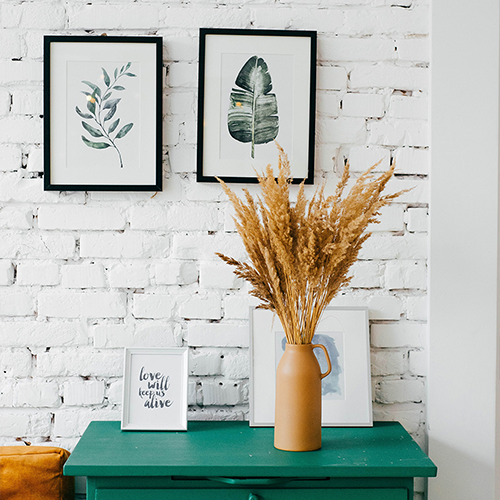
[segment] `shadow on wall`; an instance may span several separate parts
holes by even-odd
[[[438,472],[439,482],[433,478],[429,478],[426,496],[429,500],[436,498],[466,498],[472,500],[493,500],[495,497],[493,476],[495,472],[493,467],[489,466],[488,463],[476,459],[471,455],[475,452],[472,450],[467,454],[457,448],[449,446],[439,441],[431,439],[430,446],[429,455],[438,468]],[[470,489],[474,486],[468,483],[468,479],[471,475],[480,478],[481,476],[485,479],[481,482],[485,488],[480,492]],[[470,475],[460,475],[455,472],[462,470],[469,470]],[[491,485],[491,490],[486,489]]]

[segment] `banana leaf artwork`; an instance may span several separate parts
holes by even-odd
[[[235,81],[236,88],[232,88],[228,113],[228,129],[231,136],[236,140],[243,143],[251,143],[251,158],[255,158],[255,145],[268,143],[276,139],[279,131],[279,122],[277,100],[276,95],[272,92],[272,79],[267,65],[263,58],[253,55],[242,67]]]
[[[118,105],[122,99],[113,92],[121,92],[125,90],[123,80],[118,84],[119,80],[126,77],[137,77],[134,73],[129,71],[132,63],[128,62],[120,67],[116,67],[110,75],[103,67],[101,77],[104,83],[103,89],[98,85],[86,80],[81,81],[87,88],[81,92],[86,96],[86,107],[88,112],[84,112],[77,105],[75,109],[77,114],[83,119],[81,123],[83,128],[89,135],[91,139],[82,134],[81,138],[84,144],[89,147],[98,150],[113,148],[117,151],[120,168],[123,168],[123,162],[122,155],[115,141],[127,136],[135,123],[127,123],[119,128],[120,118],[116,116]]]

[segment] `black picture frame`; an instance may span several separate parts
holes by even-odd
[[[45,35],[44,40],[44,191],[162,191],[162,134],[163,44],[162,37],[150,36],[61,36]]]
[[[316,69],[317,31],[223,29],[201,28],[199,46],[197,182],[217,182],[216,176],[228,183],[258,183],[256,172],[262,172],[269,163],[277,168],[278,150],[273,141],[278,142],[288,155],[294,183],[314,184],[315,121],[316,99]],[[262,102],[271,102],[267,112],[262,105],[259,123],[255,126],[255,92],[247,92],[249,73],[254,70],[262,75],[266,90],[261,93]],[[236,84],[236,80],[243,82],[244,88]],[[236,106],[243,108],[242,114]]]

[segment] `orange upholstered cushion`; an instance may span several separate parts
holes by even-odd
[[[63,465],[69,456],[69,452],[61,448],[41,446],[5,446],[0,448],[0,500],[74,500],[74,477],[63,477]]]

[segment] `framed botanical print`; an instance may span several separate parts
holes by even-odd
[[[323,344],[328,352],[332,367],[330,374],[322,380],[322,427],[373,426],[371,390],[370,356],[368,324],[368,307],[338,307],[330,306],[325,309],[313,339],[313,344]],[[276,372],[277,366],[285,349],[286,339],[279,318],[267,310],[252,308],[250,312],[250,354],[251,358],[250,391],[250,426],[274,427]],[[320,348],[315,350],[322,373],[326,371],[327,365],[326,358]]]
[[[316,31],[215,29],[200,29],[199,71],[198,130],[197,180],[203,182],[216,182],[216,177],[228,182],[253,183],[258,182],[256,173],[262,173],[268,164],[277,166],[279,156],[275,141],[287,152],[294,182],[314,183],[315,101],[316,75]]]
[[[70,36],[44,36],[44,190],[127,191],[157,191],[162,189],[162,37]]]

